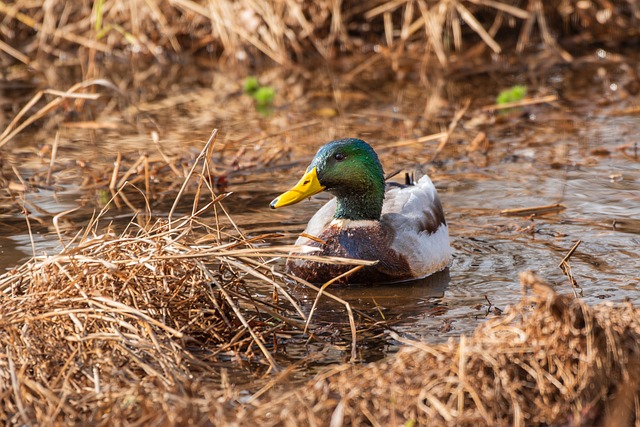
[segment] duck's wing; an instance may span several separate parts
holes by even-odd
[[[429,177],[425,175],[414,185],[399,187],[392,187],[387,190],[382,213],[382,221],[388,225],[395,233],[392,241],[391,248],[405,257],[416,277],[425,276],[446,267],[451,259],[451,252],[448,234],[448,230],[444,214],[437,192]]]

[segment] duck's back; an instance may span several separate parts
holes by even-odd
[[[448,229],[443,209],[436,190],[429,177],[425,175],[414,185],[390,188],[387,192],[383,207],[381,221],[387,224],[397,232],[390,247],[395,251],[405,255],[415,277],[423,277],[443,269],[448,265],[451,259],[451,251],[448,233]]]

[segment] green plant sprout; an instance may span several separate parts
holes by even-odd
[[[253,96],[253,95],[257,90],[260,86],[258,79],[254,76],[249,76],[244,80],[243,91],[247,94]]]
[[[523,85],[515,85],[508,89],[502,90],[499,94],[496,99],[496,103],[499,105],[520,101],[526,96],[527,92],[527,87]]]
[[[268,113],[268,109],[272,104],[276,94],[275,89],[270,86],[261,86],[256,76],[250,76],[245,79],[243,86],[243,91],[254,99],[256,108],[260,112],[264,114]]]

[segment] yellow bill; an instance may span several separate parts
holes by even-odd
[[[307,198],[324,190],[326,188],[320,184],[317,174],[316,167],[314,167],[307,172],[293,188],[279,196],[271,202],[270,207],[274,209],[297,203]]]

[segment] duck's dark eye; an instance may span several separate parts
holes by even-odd
[[[341,161],[345,159],[345,155],[343,153],[337,152],[339,153],[334,154],[334,159],[337,161]]]

